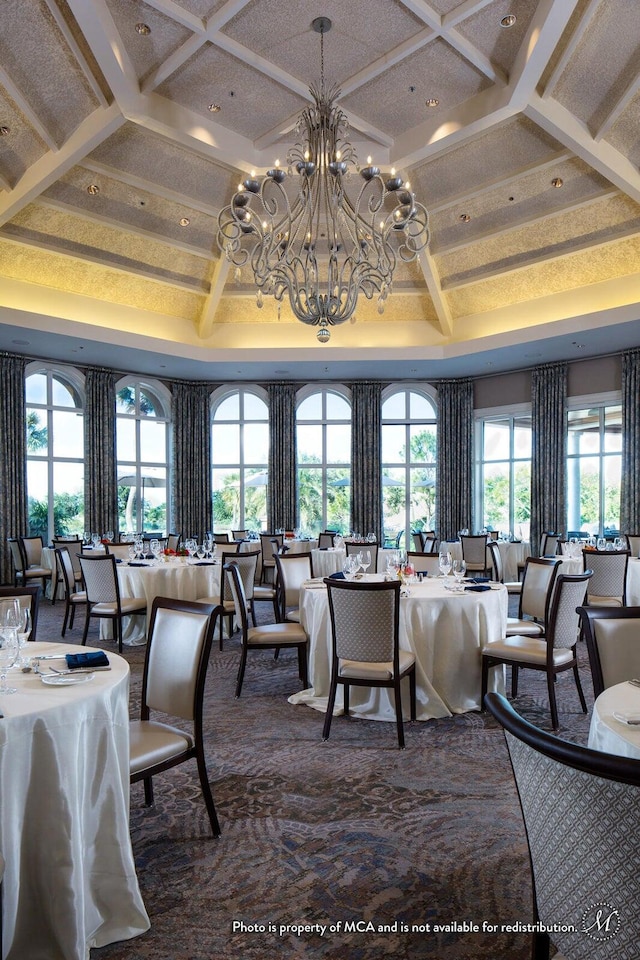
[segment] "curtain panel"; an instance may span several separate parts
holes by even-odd
[[[436,482],[436,510],[438,535],[441,540],[454,539],[460,529],[472,527],[473,457],[474,408],[473,401],[473,382],[469,379],[462,380],[440,381],[438,385],[438,416]]]
[[[109,370],[89,367],[85,372],[85,443],[84,447],[85,463],[85,529],[102,535],[108,530],[119,531],[118,513],[117,487],[115,384],[121,375]]]
[[[2,389],[0,393],[0,496],[2,500],[2,509],[0,513],[2,584],[12,584],[14,579],[14,569],[7,541],[8,537],[28,535],[28,515],[26,473],[26,428],[25,371],[27,362],[25,358],[0,352],[0,366]]]
[[[351,529],[365,535],[369,532],[374,532],[378,541],[383,543],[382,515],[381,458],[381,404],[382,382],[355,382],[350,385],[352,405],[351,458]]]
[[[267,508],[269,531],[273,532],[280,528],[290,530],[297,526],[297,454],[296,431],[296,385],[288,383],[273,383],[268,386],[270,437],[268,469],[269,483],[267,489]]]
[[[172,382],[172,417],[173,433],[171,478],[173,528],[182,538],[195,537],[200,543],[205,534],[213,529],[212,509],[210,397],[213,386],[208,382]]]
[[[567,452],[566,419],[567,363],[542,365],[532,370],[532,462],[530,539],[532,555],[538,555],[543,532],[553,532],[564,535],[566,531],[566,456]]]
[[[640,350],[634,350],[622,353],[622,457],[620,527],[621,532],[635,534],[640,532]]]

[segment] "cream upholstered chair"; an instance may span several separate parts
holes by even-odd
[[[487,536],[483,534],[481,535],[462,535],[460,538],[462,553],[462,557],[465,561],[466,567],[468,573],[486,573],[487,567]]]
[[[418,531],[412,531],[411,535],[413,543],[413,552],[423,552],[423,544],[424,542],[422,532]]]
[[[366,542],[364,543],[345,543],[345,548],[346,556],[356,555],[361,551],[366,549],[370,551],[371,563],[367,573],[376,573],[378,568],[378,556],[379,544],[376,542]]]
[[[624,540],[626,540],[627,546],[630,552],[630,556],[634,558],[640,557],[640,534],[624,534]]]
[[[14,586],[26,586],[29,581],[40,580],[44,594],[47,582],[52,579],[52,570],[42,565],[42,556],[43,542],[41,537],[33,537],[27,538],[20,537],[8,539],[14,568]],[[55,590],[52,586],[52,603],[55,602]]]
[[[284,541],[284,534],[261,533],[260,537],[262,556],[261,560],[262,578],[263,583],[269,580],[268,574],[270,574],[272,582],[275,574],[275,555],[283,545]]]
[[[416,573],[425,573],[431,576],[438,576],[440,573],[439,558],[439,554],[428,553],[413,551],[408,551],[406,554],[407,562],[411,562]]]
[[[105,545],[105,552],[114,556],[116,560],[125,561],[129,561],[129,550],[132,544],[124,542],[125,543],[111,543]]]
[[[78,537],[68,536],[52,537],[52,545],[54,550],[59,547],[64,547],[68,549],[70,554],[74,575],[74,582],[79,585],[82,583],[82,575],[79,563],[78,556],[82,551],[83,545],[82,539]],[[56,591],[61,584],[64,590],[64,581],[56,559],[56,570],[57,576]]]
[[[231,530],[232,539],[238,541],[247,540],[249,533],[248,529],[243,529]]]
[[[549,613],[550,602],[556,578],[561,566],[560,559],[529,557],[526,561],[520,596],[518,614],[516,618],[507,617],[506,636],[523,635],[537,637],[544,636]]]
[[[153,776],[192,758],[196,758],[201,787],[214,837],[220,836],[220,828],[209,783],[204,750],[202,716],[204,688],[216,619],[221,611],[219,606],[156,597],[153,601],[144,666],[140,719],[130,722],[130,782],[144,781],[145,804],[153,804]],[[159,712],[168,718],[177,718],[192,723],[192,732],[187,732],[171,723],[152,719],[152,712]]]
[[[80,556],[80,562],[85,585],[87,599],[86,616],[82,644],[85,646],[91,617],[112,620],[119,651],[122,652],[122,617],[136,614],[147,614],[147,602],[145,597],[121,598],[116,569],[116,559],[111,553],[100,556]]]
[[[583,568],[592,570],[593,574],[589,584],[587,603],[597,605],[624,606],[626,602],[626,581],[629,556],[629,551],[583,550]]]
[[[561,535],[548,530],[541,535],[539,551],[538,556],[547,558],[556,556],[558,552],[560,543],[562,539]],[[517,566],[518,572],[519,579],[524,571],[525,562],[519,562]]]
[[[358,582],[326,578],[332,631],[331,684],[323,731],[323,741],[329,738],[338,683],[343,686],[345,716],[349,713],[349,686],[382,687],[394,689],[397,733],[399,748],[404,749],[405,744],[401,692],[401,680],[408,675],[410,686],[410,716],[413,721],[416,717],[415,655],[399,648],[400,581],[378,582]]]
[[[633,853],[640,842],[638,810],[640,802],[640,761],[611,755],[568,742],[537,728],[519,716],[503,696],[492,693],[486,697],[486,707],[504,729],[523,816],[533,875],[533,939],[531,956],[538,960],[548,960],[550,949],[549,938],[567,960],[632,960],[638,956],[638,931],[640,927],[640,873],[636,868]]]
[[[579,676],[576,652],[579,627],[577,608],[583,604],[591,574],[588,570],[583,575],[557,575],[544,639],[519,634],[488,642],[482,649],[482,680],[481,703],[487,691],[489,669],[498,665],[507,664],[517,669],[512,673],[512,696],[517,696],[518,669],[526,668],[546,672],[547,684],[553,729],[557,730],[559,725],[555,691],[555,681],[558,673],[572,669],[583,712],[587,710]]]
[[[319,533],[318,540],[318,549],[326,549],[334,547],[335,537],[335,533],[327,531]]]
[[[38,586],[30,585],[21,587],[7,586],[0,586],[0,601],[7,599],[17,598],[21,607],[29,606],[31,619],[31,633],[29,637],[29,641],[35,641],[36,637],[40,594]]]
[[[640,676],[640,606],[619,608],[608,606],[588,606],[579,607],[583,635],[586,639],[591,669],[595,698],[606,688]]]
[[[312,556],[310,552],[281,555],[275,555],[280,613],[279,618],[281,622],[300,622],[299,598],[301,585],[305,581],[313,578],[313,569]]]
[[[75,577],[75,573],[70,552],[66,546],[58,546],[55,550],[56,561],[59,575],[64,585],[65,591],[64,597],[65,601],[65,609],[61,633],[64,638],[67,627],[72,630],[74,622],[76,607],[87,604],[87,595],[85,590],[78,589],[78,584]]]
[[[252,618],[255,626],[254,595],[255,575],[260,551],[242,552],[224,550],[221,556],[222,567],[219,598],[203,597],[197,599],[201,603],[218,604],[222,607],[219,620],[219,649],[223,651],[223,630],[225,618],[227,620],[229,637],[233,632],[233,621],[235,614],[235,603],[227,579],[224,574],[224,566],[233,560],[237,564],[243,583],[247,608],[252,614]]]
[[[166,549],[176,551],[178,548],[180,541],[180,534],[172,533],[168,533],[166,540]]]
[[[423,543],[423,552],[428,553],[438,553],[438,541],[435,534],[435,531],[423,531],[421,535]]]
[[[249,650],[272,649],[278,652],[281,648],[297,648],[299,675],[304,689],[308,688],[308,637],[302,626],[298,623],[291,622],[267,624],[250,628],[248,624],[247,606],[243,582],[235,557],[233,562],[226,564],[222,573],[228,580],[235,604],[236,620],[241,625],[242,641],[242,649],[236,684],[235,697],[240,698]]]

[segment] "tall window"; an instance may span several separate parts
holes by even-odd
[[[476,440],[478,455],[476,459],[477,495],[476,518],[483,518],[475,526],[512,535],[519,539],[528,539],[530,526],[531,460],[532,450],[531,414],[528,409],[516,414],[488,416],[479,419]]]
[[[584,533],[614,536],[619,532],[620,512],[621,458],[622,443],[621,428],[621,405],[617,403],[590,405],[583,402],[581,408],[568,410],[567,515],[568,536]]]
[[[404,547],[412,548],[410,532],[435,529],[435,501],[437,417],[433,398],[415,387],[401,389],[391,388],[383,395],[382,414],[382,467],[383,517],[385,540],[396,540],[399,544],[404,533]]]
[[[161,535],[166,534],[169,475],[169,448],[170,396],[163,384],[152,382],[139,382],[126,378],[118,382],[116,390],[116,425],[119,527],[122,532],[146,532]]]
[[[310,387],[301,393],[296,415],[297,431],[298,514],[301,530],[306,534],[316,534],[325,529],[336,529],[342,532],[348,531],[350,522],[351,440],[351,407],[346,395],[337,388],[325,388],[309,393]]]
[[[221,532],[237,529],[261,530],[267,528],[267,513],[266,498],[268,479],[269,426],[266,394],[257,388],[250,389],[242,388],[231,391],[226,387],[214,393],[212,405],[212,479],[214,530]]]
[[[46,543],[55,535],[84,534],[84,437],[83,384],[81,375],[71,370],[63,372],[38,364],[29,364],[26,374],[27,487],[30,535],[41,535]]]

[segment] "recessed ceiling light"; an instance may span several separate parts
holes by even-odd
[[[517,19],[515,15],[511,14],[503,17],[500,21],[500,26],[504,28],[510,28],[515,24]]]
[[[92,183],[87,186],[87,194],[94,196],[100,194],[100,188],[98,184]]]
[[[147,24],[142,22],[138,22],[135,26],[135,29],[138,34],[142,36],[148,36],[151,32],[151,28]]]
[[[186,217],[184,217],[180,219],[179,224],[184,227],[188,226],[190,223],[190,219]]]
[[[1,125],[0,128],[0,136],[8,136],[11,132],[9,127],[5,125]]]
[[[557,177],[553,179],[552,178],[551,185],[555,188],[561,188],[563,185],[563,181],[561,178]]]
[[[439,104],[439,99],[434,97],[430,97],[432,98],[428,98],[425,102],[425,105],[430,108],[434,108],[438,106]]]
[[[471,219],[470,215],[466,214],[462,214],[459,216],[459,220],[464,223],[468,223]]]
[[[221,108],[221,106],[217,103],[213,103],[213,102],[208,105],[208,108],[209,112],[215,113],[220,112]]]

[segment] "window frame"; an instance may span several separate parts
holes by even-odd
[[[475,451],[474,462],[474,499],[473,520],[475,529],[485,528],[485,497],[484,468],[486,464],[499,463],[507,463],[509,468],[509,507],[508,528],[505,532],[518,536],[518,527],[523,540],[528,540],[530,520],[526,530],[522,530],[522,523],[515,523],[515,471],[518,464],[529,463],[530,478],[533,453],[533,425],[531,426],[532,434],[531,454],[528,459],[514,456],[514,438],[516,421],[527,417],[531,422],[532,416],[532,404],[527,402],[513,405],[479,409],[474,412],[474,447]],[[510,420],[509,433],[509,457],[497,460],[484,460],[484,428],[485,422]],[[529,493],[529,509],[531,512],[531,483]]]
[[[296,513],[299,523],[302,524],[300,504],[300,471],[309,469],[321,472],[321,511],[320,530],[316,531],[308,529],[303,525],[303,532],[309,535],[327,530],[328,518],[328,470],[346,470],[351,481],[352,467],[351,453],[347,462],[339,462],[329,459],[327,455],[327,429],[331,426],[348,424],[350,432],[350,443],[353,429],[353,411],[351,390],[345,385],[340,383],[317,382],[305,385],[296,393],[295,408],[296,452],[296,474],[297,496]],[[300,452],[297,440],[299,428],[304,425],[321,426],[322,448],[319,463],[300,462]],[[322,413],[319,419],[299,419],[298,412],[303,402],[317,394],[321,394]],[[327,398],[328,394],[336,395],[347,403],[349,408],[349,418],[327,418]],[[349,482],[349,514],[351,514],[351,486]]]
[[[604,468],[606,461],[615,457],[620,458],[620,477],[622,477],[623,434],[621,422],[621,446],[619,450],[607,452],[604,448],[605,423],[603,411],[608,407],[618,406],[622,408],[622,391],[609,391],[603,393],[567,397],[566,407],[565,426],[567,440],[567,461],[566,466],[567,488],[567,514],[566,518],[567,530],[573,532],[575,527],[569,524],[571,504],[569,494],[570,472],[570,463],[585,458],[598,458],[599,483],[598,500],[598,529],[594,534],[599,537],[605,536],[605,482],[606,472]],[[599,409],[599,449],[598,453],[572,454],[569,449],[569,413],[586,409]],[[618,515],[618,533],[620,522],[620,503]],[[612,532],[607,536],[613,536]]]

